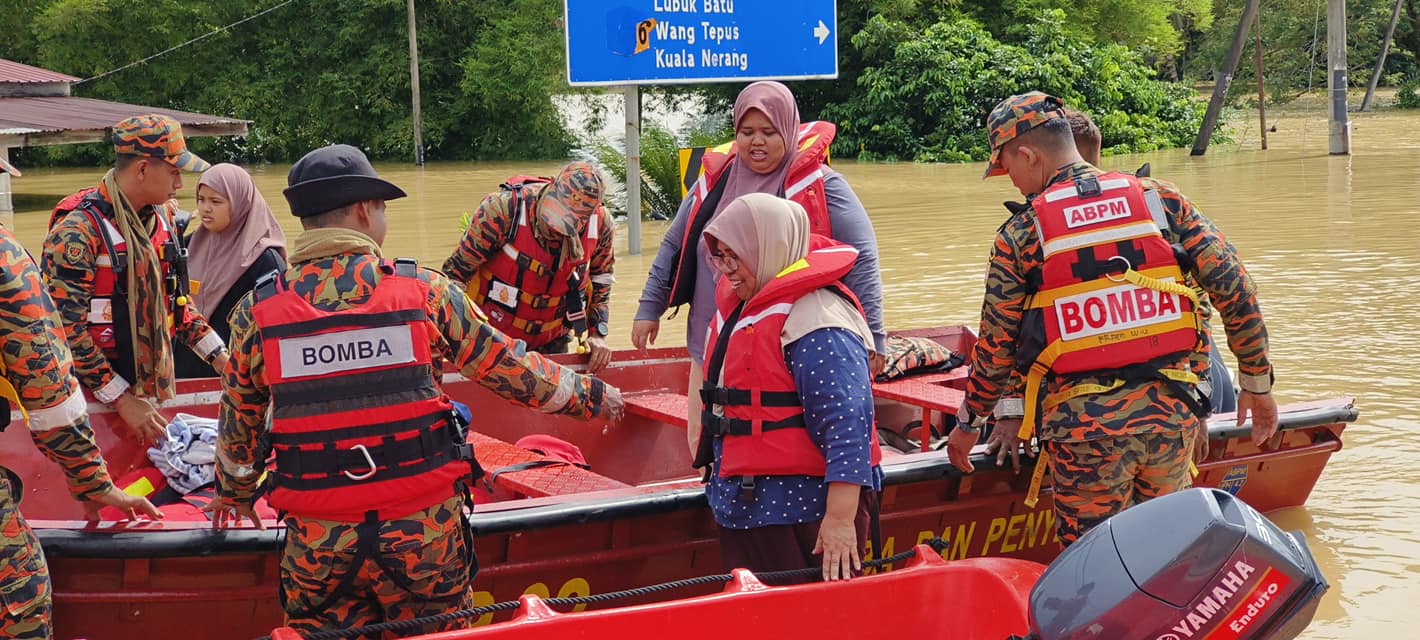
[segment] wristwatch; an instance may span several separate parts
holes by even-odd
[[[957,422],[956,429],[972,435],[980,434],[984,425],[985,421],[984,417],[980,417],[974,416],[964,402],[960,407],[956,415]]]
[[[601,321],[596,324],[594,329],[596,333],[601,337],[605,337],[609,335],[609,326],[607,322]]]

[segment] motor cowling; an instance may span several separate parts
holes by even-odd
[[[1033,589],[1030,599],[1031,638],[1038,640],[1290,640],[1308,626],[1327,586],[1300,533],[1284,533],[1254,509],[1227,492],[1212,489],[1191,489],[1134,506],[1090,531],[1053,562]]]

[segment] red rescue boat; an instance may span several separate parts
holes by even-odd
[[[700,485],[690,470],[684,427],[689,362],[683,349],[619,352],[602,377],[621,388],[629,401],[626,421],[603,436],[601,427],[515,407],[455,373],[446,375],[447,393],[474,408],[473,442],[483,465],[490,472],[546,458],[509,444],[530,433],[551,434],[579,446],[593,468],[556,464],[500,473],[470,519],[482,568],[474,583],[476,607],[529,595],[556,597],[591,595],[721,572],[714,528]],[[279,521],[267,521],[268,531],[245,528],[214,532],[200,516],[137,524],[108,523],[86,529],[79,506],[67,497],[61,473],[33,448],[22,428],[1,434],[0,462],[25,480],[23,511],[44,544],[54,584],[56,637],[131,640],[188,635],[196,618],[221,638],[253,638],[281,625],[276,583],[282,535]],[[884,557],[936,536],[947,540],[946,560],[998,555],[1047,563],[1059,553],[1047,487],[1034,510],[1023,505],[1030,469],[1018,475],[979,455],[973,476],[958,474],[940,449],[886,455],[883,505]],[[1275,447],[1258,449],[1231,416],[1220,416],[1210,425],[1211,453],[1196,479],[1197,485],[1227,489],[1263,512],[1304,504],[1332,453],[1341,448],[1341,431],[1358,416],[1350,398],[1283,406],[1282,433]],[[879,425],[914,437],[922,424],[942,426],[963,399],[964,369],[875,384]],[[102,405],[90,403],[93,426],[116,477],[131,476],[148,464],[142,448],[127,438],[117,415]],[[180,381],[178,398],[164,406],[165,414],[217,415],[218,380]],[[933,338],[961,353],[969,349],[975,338],[962,326],[904,332]],[[714,588],[700,587],[659,595],[656,600],[704,595]],[[583,359],[571,355],[558,358],[575,366]]]

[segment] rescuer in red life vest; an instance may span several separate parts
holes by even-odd
[[[180,339],[218,373],[225,367],[228,350],[194,305],[189,305],[180,284],[172,199],[182,186],[181,171],[202,172],[209,164],[187,150],[179,122],[163,115],[131,117],[114,125],[112,134],[117,160],[96,189],[86,189],[63,200],[55,209],[43,250],[42,268],[49,292],[64,324],[78,379],[98,400],[116,408],[123,420],[143,439],[156,440],[164,435],[167,422],[154,405],[174,396],[173,339]]]
[[[1235,251],[1208,220],[1169,183],[1099,170],[1080,158],[1061,101],[1036,91],[1002,101],[987,120],[992,153],[987,175],[1007,175],[1032,204],[1014,214],[997,234],[988,268],[980,336],[972,354],[966,399],[948,447],[953,462],[966,472],[973,469],[967,455],[978,440],[982,417],[990,414],[1015,375],[1024,380],[1024,427],[1006,419],[998,421],[989,444],[1013,449],[1034,435],[1044,443],[1030,494],[1034,495],[1048,463],[1060,538],[1067,545],[1093,526],[1134,503],[1189,486],[1188,464],[1191,438],[1202,429],[1201,416],[1207,413],[1195,387],[1209,363],[1196,292],[1186,286],[1172,244],[1182,247],[1197,280],[1218,311],[1239,364],[1238,424],[1253,418],[1253,440],[1260,444],[1277,432],[1277,408],[1271,395],[1272,369],[1267,357],[1267,335],[1252,281]]]
[[[398,187],[379,178],[362,152],[346,144],[313,150],[291,167],[285,197],[305,230],[292,244],[287,272],[263,279],[231,313],[232,361],[224,377],[217,458],[218,500],[214,501],[214,527],[245,518],[262,527],[252,510],[268,447],[274,455],[269,503],[285,515],[286,541],[279,579],[288,626],[307,634],[444,613],[471,606],[470,583],[477,567],[462,513],[469,485],[481,472],[466,441],[467,428],[442,390],[442,363],[452,363],[463,375],[508,399],[545,412],[617,422],[624,408],[618,389],[555,364],[497,331],[445,276],[403,260],[385,260],[380,249],[386,230],[385,201],[406,196]],[[411,631],[429,633],[463,624],[455,622]]]
[[[742,567],[761,572],[821,566],[824,580],[846,579],[860,569],[870,507],[881,487],[880,452],[875,434],[869,355],[874,341],[861,307],[841,280],[857,259],[857,249],[811,233],[809,218],[799,203],[757,192],[736,199],[704,230],[711,260],[721,275],[716,292],[716,314],[709,329],[705,375],[700,391],[705,409],[695,467],[709,466],[706,492],[718,529],[725,570]]]
[[[572,338],[584,336],[589,353],[588,371],[595,374],[610,361],[611,351],[604,340],[609,330],[609,297],[614,281],[614,240],[612,223],[601,203],[605,184],[593,166],[584,162],[575,162],[564,167],[554,179],[518,177],[509,180],[500,191],[486,196],[473,216],[461,242],[442,267],[444,274],[467,287],[467,294],[499,330],[526,343],[530,349],[547,354],[566,353]]]

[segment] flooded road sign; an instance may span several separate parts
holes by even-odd
[[[564,0],[569,84],[576,86],[624,84],[663,84],[772,79],[837,78],[838,45],[835,0]]]

